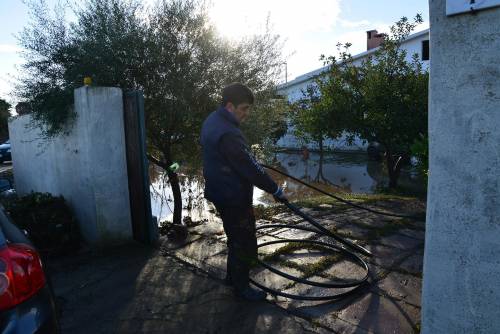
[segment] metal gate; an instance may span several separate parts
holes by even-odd
[[[128,176],[129,192],[133,235],[134,239],[142,243],[148,244],[152,244],[156,242],[158,238],[158,229],[156,221],[153,221],[151,209],[151,204],[149,183],[148,162],[146,155],[146,136],[144,106],[144,98],[142,92],[138,91],[124,92],[124,117]]]

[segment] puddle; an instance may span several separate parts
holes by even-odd
[[[314,185],[329,192],[374,193],[377,187],[389,183],[381,162],[369,160],[367,154],[353,153],[331,153],[325,154],[322,162],[318,153],[311,153],[309,159],[304,161],[300,153],[287,153],[275,154],[275,165],[280,167],[284,172]],[[214,207],[203,198],[203,179],[201,175],[190,176],[180,175],[183,200],[183,217],[190,216],[193,221],[206,220],[210,223],[217,223],[217,218],[213,215]],[[158,217],[158,221],[172,220],[173,198],[166,174],[151,166],[150,172],[151,184],[151,196],[152,212],[154,216]],[[286,194],[292,200],[318,195],[315,191],[272,171],[268,171],[274,180],[286,188]],[[413,169],[404,169],[399,180],[400,185],[418,192],[425,190],[424,180]],[[254,205],[268,205],[274,202],[272,196],[254,187]]]

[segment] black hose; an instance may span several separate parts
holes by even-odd
[[[330,231],[324,227],[309,215],[305,213],[287,200],[283,200],[282,203],[289,208],[292,212],[301,217],[314,226],[314,228],[303,226],[292,226],[284,224],[270,224],[257,227],[256,230],[275,228],[286,228],[313,232],[322,237],[329,237],[342,245],[336,245],[322,241],[305,239],[282,239],[266,242],[258,245],[258,248],[270,245],[284,243],[297,243],[306,244],[342,254],[353,260],[353,262],[358,264],[365,271],[365,275],[361,278],[347,281],[329,282],[316,282],[289,274],[279,270],[259,259],[256,259],[260,265],[273,273],[298,283],[318,287],[330,289],[341,288],[339,289],[353,288],[347,291],[325,295],[317,296],[305,296],[283,292],[278,290],[267,287],[251,278],[250,280],[254,285],[271,294],[281,296],[292,299],[314,301],[337,300],[349,296],[363,288],[366,284],[370,273],[368,264],[359,256],[352,251],[356,251],[367,256],[372,256],[371,252],[365,248],[341,237]],[[279,170],[271,166],[263,165],[261,166],[274,171],[321,193],[353,207],[380,215],[420,220],[420,218],[412,216],[395,214],[376,210],[359,205],[327,192]]]
[[[368,256],[372,256],[372,253],[363,247],[352,242],[348,240],[344,239],[325,228],[317,222],[310,216],[303,212],[297,207],[286,200],[285,199],[282,203],[286,205],[290,210],[307,221],[314,226],[320,231],[321,231],[323,235],[328,236],[343,244],[360,252]]]
[[[273,273],[298,283],[313,286],[330,289],[341,288],[341,289],[352,288],[353,289],[344,292],[318,296],[305,296],[287,293],[267,287],[253,279],[249,280],[257,287],[272,294],[281,296],[292,299],[314,301],[319,301],[340,299],[349,296],[364,287],[369,276],[369,268],[367,264],[360,256],[356,255],[353,251],[359,252],[367,256],[372,256],[371,252],[365,248],[339,236],[325,228],[312,217],[301,210],[286,199],[281,202],[288,207],[292,212],[301,217],[311,224],[314,228],[302,226],[293,226],[282,224],[270,224],[257,227],[256,230],[275,228],[284,228],[301,230],[313,232],[322,237],[329,237],[342,245],[336,245],[322,241],[305,239],[282,239],[266,242],[258,245],[258,249],[269,245],[284,243],[298,243],[307,244],[339,253],[351,259],[363,269],[365,273],[363,278],[340,282],[316,282],[292,275],[279,270],[259,259],[256,259],[260,265]],[[265,167],[276,171],[286,176],[297,180],[307,186],[319,191],[324,192],[317,188],[271,167],[263,165]]]
[[[308,244],[339,253],[351,259],[365,271],[363,278],[339,282],[316,282],[292,275],[279,270],[259,259],[256,260],[261,266],[274,273],[295,282],[307,285],[331,289],[334,288],[352,288],[351,290],[339,293],[319,296],[304,296],[295,294],[291,294],[267,287],[251,278],[250,280],[254,285],[267,292],[273,295],[277,295],[292,299],[312,301],[320,301],[340,299],[348,296],[360,290],[365,284],[369,276],[369,268],[366,262],[358,255],[346,248],[322,241],[305,239],[280,239],[259,244],[258,248],[264,247],[270,245],[284,243],[295,243]],[[311,217],[301,212],[301,216],[314,226],[315,228],[303,226],[293,226],[282,224],[270,224],[257,227],[256,230],[275,228],[283,228],[294,229],[313,232],[319,235],[333,238],[339,242],[351,248],[358,250],[367,255],[372,255],[369,251],[362,247],[340,237],[334,234],[319,224]],[[300,212],[300,210],[287,202],[289,207]]]
[[[397,214],[380,211],[362,206],[342,198],[334,195],[314,186],[286,173],[285,173],[274,167],[262,164],[262,166],[266,168],[274,171],[291,179],[304,185],[321,193],[337,200],[338,201],[356,208],[364,210],[375,214],[393,217],[404,218],[420,221],[423,219],[421,217],[406,215]]]
[[[327,283],[323,282],[317,282],[294,276],[281,271],[265,263],[259,259],[258,261],[260,265],[274,273],[288,279],[302,284],[330,289],[335,288],[354,288],[345,292],[319,296],[305,296],[283,292],[278,290],[267,287],[252,279],[250,280],[254,285],[267,292],[273,295],[277,295],[288,298],[297,300],[320,301],[339,299],[346,297],[360,290],[365,284],[369,276],[369,268],[365,261],[357,255],[343,248],[324,242],[305,239],[282,239],[259,244],[258,247],[263,247],[271,244],[296,242],[297,243],[306,243],[328,249],[332,251],[336,251],[348,256],[361,266],[365,271],[366,273],[363,278],[356,280],[352,280],[345,282],[331,282]]]

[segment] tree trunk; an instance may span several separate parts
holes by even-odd
[[[324,154],[323,149],[324,151],[323,146],[323,137],[320,137],[319,142],[318,140],[320,155],[320,160],[322,164],[323,158],[323,152]]]
[[[173,172],[174,171],[167,170],[167,173],[172,190],[174,201],[173,223],[176,224],[182,224],[182,197],[179,180],[177,173]]]
[[[179,180],[177,173],[169,170],[169,168],[172,164],[172,160],[170,159],[169,152],[162,152],[163,154],[164,160],[160,160],[156,158],[149,154],[147,154],[148,159],[155,164],[160,167],[164,169],[167,173],[172,190],[174,201],[173,224],[182,224],[182,197]]]
[[[320,154],[319,164],[318,169],[318,173],[315,180],[317,181],[315,182],[320,182],[320,180],[322,180],[326,183],[324,184],[331,184],[331,182],[324,177],[323,173],[324,153],[323,141],[323,137],[321,137],[318,142]]]
[[[396,188],[398,184],[398,180],[400,175],[402,164],[403,157],[399,155],[395,158],[390,151],[386,151],[386,160],[389,178],[389,188]]]

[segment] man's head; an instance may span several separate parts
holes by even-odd
[[[254,96],[251,90],[246,86],[240,83],[232,83],[224,88],[222,94],[222,105],[230,112],[241,122],[249,115],[250,108],[254,101]]]

